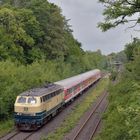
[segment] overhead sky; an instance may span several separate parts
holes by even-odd
[[[72,25],[73,34],[76,39],[80,42],[82,43],[82,47],[84,50],[88,50],[95,51],[99,49],[101,50],[103,54],[108,54],[112,52],[118,52],[124,49],[124,45],[132,40],[132,37],[136,37],[140,35],[140,33],[137,32],[131,29],[126,30],[128,26],[120,26],[114,29],[112,29],[106,32],[102,32],[98,27],[97,29],[97,23],[104,20],[102,15],[103,9],[104,8],[102,4],[99,4],[97,0],[49,0],[49,2],[54,3],[59,6],[62,10],[62,14],[67,18],[65,19],[70,19],[69,24]]]

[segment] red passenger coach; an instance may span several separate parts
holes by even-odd
[[[62,80],[55,83],[56,84],[61,85],[64,89],[64,99],[65,103],[69,102],[71,100],[76,96],[82,92],[84,90],[94,83],[101,78],[101,74],[100,70],[96,69],[94,70],[92,70],[78,75]]]

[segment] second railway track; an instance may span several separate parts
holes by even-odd
[[[99,100],[96,104],[94,108],[90,114],[88,115],[87,119],[83,122],[82,123],[78,129],[74,131],[76,132],[75,133],[69,137],[66,138],[66,140],[92,140],[100,124],[101,120],[101,116],[102,114],[106,109],[108,105],[107,99],[106,99],[108,94],[107,93],[103,93],[105,94],[102,94]]]

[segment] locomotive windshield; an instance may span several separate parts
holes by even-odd
[[[26,98],[24,97],[19,97],[18,101],[16,102],[21,103],[26,103]]]
[[[32,97],[29,97],[28,99],[28,103],[33,104],[37,103],[37,102],[36,98]]]
[[[37,99],[33,97],[24,97],[22,96],[18,98],[17,103],[22,103],[35,104],[37,103]]]

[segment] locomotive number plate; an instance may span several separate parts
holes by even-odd
[[[24,107],[24,111],[27,112],[28,111],[28,107]]]

